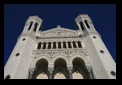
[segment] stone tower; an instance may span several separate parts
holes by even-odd
[[[37,16],[30,16],[27,20],[25,24],[24,29],[20,36],[19,36],[16,44],[4,68],[4,79],[116,79],[116,64],[112,58],[112,57],[103,42],[99,33],[96,31],[94,26],[90,18],[87,14],[79,14],[75,19],[77,30],[73,30],[65,28],[62,27],[58,25],[57,27],[49,30],[44,31],[40,30],[42,29],[42,19],[41,19]]]

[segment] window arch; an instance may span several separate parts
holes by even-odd
[[[81,48],[82,48],[81,42],[79,41],[77,41],[78,47]]]
[[[46,49],[46,42],[44,42],[43,45],[42,49]]]
[[[41,49],[41,44],[43,43],[39,42],[38,45],[37,49]]]
[[[75,41],[71,42],[73,43],[73,47],[76,48],[77,48],[76,43]]]
[[[51,42],[48,42],[48,49],[51,49]]]
[[[45,59],[43,58],[39,60],[36,62],[36,70],[33,75],[32,78],[33,79],[48,79],[48,75],[47,77],[48,73],[48,61]]]
[[[79,22],[79,23],[81,27],[81,28],[84,32],[85,29],[84,25],[82,21]]]
[[[59,58],[55,60],[54,65],[54,76],[53,74],[54,79],[67,79],[68,78],[67,73],[68,75],[67,65],[66,67],[67,64],[65,60],[61,58]]]
[[[66,42],[63,42],[63,48],[66,48]]]
[[[73,79],[77,79],[75,78],[80,79],[89,79],[89,77],[90,79],[89,74],[86,68],[84,60],[81,59],[81,58],[75,57],[77,58],[74,58],[72,62],[73,64],[73,75],[72,73]]]
[[[30,26],[29,24],[28,30],[30,30],[32,26],[33,22],[34,21],[30,21]]]
[[[53,49],[56,49],[56,42],[53,42]]]
[[[85,24],[86,24],[87,28],[91,28],[90,27],[88,23],[88,20],[84,20]]]
[[[72,42],[68,41],[68,48],[72,48],[71,43]]]
[[[61,42],[58,42],[58,48],[61,49]]]
[[[36,33],[36,30],[38,25],[37,21],[34,26],[34,30]]]

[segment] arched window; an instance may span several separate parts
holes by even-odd
[[[84,26],[81,20],[80,25],[82,30],[85,30]]]
[[[71,43],[69,40],[68,44],[68,48],[72,48]]]
[[[85,24],[86,24],[87,28],[91,28],[90,27],[88,23],[88,20],[84,20]]]
[[[53,42],[53,49],[56,49],[56,42]]]
[[[78,43],[78,47],[81,48],[82,48],[81,42],[80,41],[76,42]]]
[[[35,33],[38,25],[38,24],[36,21],[34,28]]]
[[[46,49],[46,42],[43,43],[43,48],[41,49]]]
[[[48,49],[51,49],[51,42],[49,42],[48,45]]]
[[[63,48],[66,48],[66,42],[63,42]]]
[[[48,79],[48,61],[44,59],[41,59],[37,61],[36,65],[36,69],[33,74],[31,78],[32,79]]]
[[[34,21],[31,21],[28,29],[29,31],[31,29],[33,22]]]
[[[66,67],[67,64],[65,60],[61,58],[57,59],[54,63],[54,73],[53,71],[54,75],[53,73],[54,79],[67,79],[69,77],[65,75],[69,74],[68,73],[67,66]]]
[[[76,48],[77,48],[76,43],[77,42],[73,41],[73,47]]]
[[[58,48],[61,49],[61,42],[58,42]]]
[[[38,42],[38,48],[36,49],[41,49],[41,43],[42,45],[41,41],[39,44]]]

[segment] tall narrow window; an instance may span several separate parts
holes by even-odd
[[[82,22],[80,22],[81,29],[84,30],[85,30],[85,29]]]
[[[66,42],[63,42],[63,48],[66,48]]]
[[[51,49],[51,42],[49,42],[48,45],[48,49]]]
[[[61,42],[58,42],[58,48],[61,49]]]
[[[38,23],[35,23],[34,29],[35,33],[38,25]]]
[[[46,49],[46,42],[43,43],[43,48],[41,49]]]
[[[53,42],[53,49],[56,49],[56,42]]]
[[[31,29],[33,22],[34,21],[31,21],[28,29],[29,31]]]
[[[80,41],[76,42],[78,43],[78,47],[81,48],[82,48],[81,42]]]
[[[76,48],[77,48],[76,43],[77,42],[73,41],[73,47]]]
[[[87,28],[91,28],[90,27],[88,23],[88,20],[84,20],[85,24],[86,24]]]
[[[72,42],[68,42],[68,48],[72,48],[71,43]]]
[[[41,49],[41,43],[42,42],[38,43],[38,45],[37,49]]]

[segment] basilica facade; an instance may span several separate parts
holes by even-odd
[[[90,17],[86,14],[80,14],[75,18],[76,28],[78,29],[74,30],[70,29],[71,28],[66,28],[62,27],[59,25],[54,28],[52,28],[48,30],[42,31],[42,25],[43,20],[37,16],[30,16],[27,20],[25,24],[24,29],[18,38],[15,46],[4,68],[4,79],[116,79],[116,64],[111,55],[104,44],[104,43],[101,38],[101,36],[96,30],[94,26]]]

